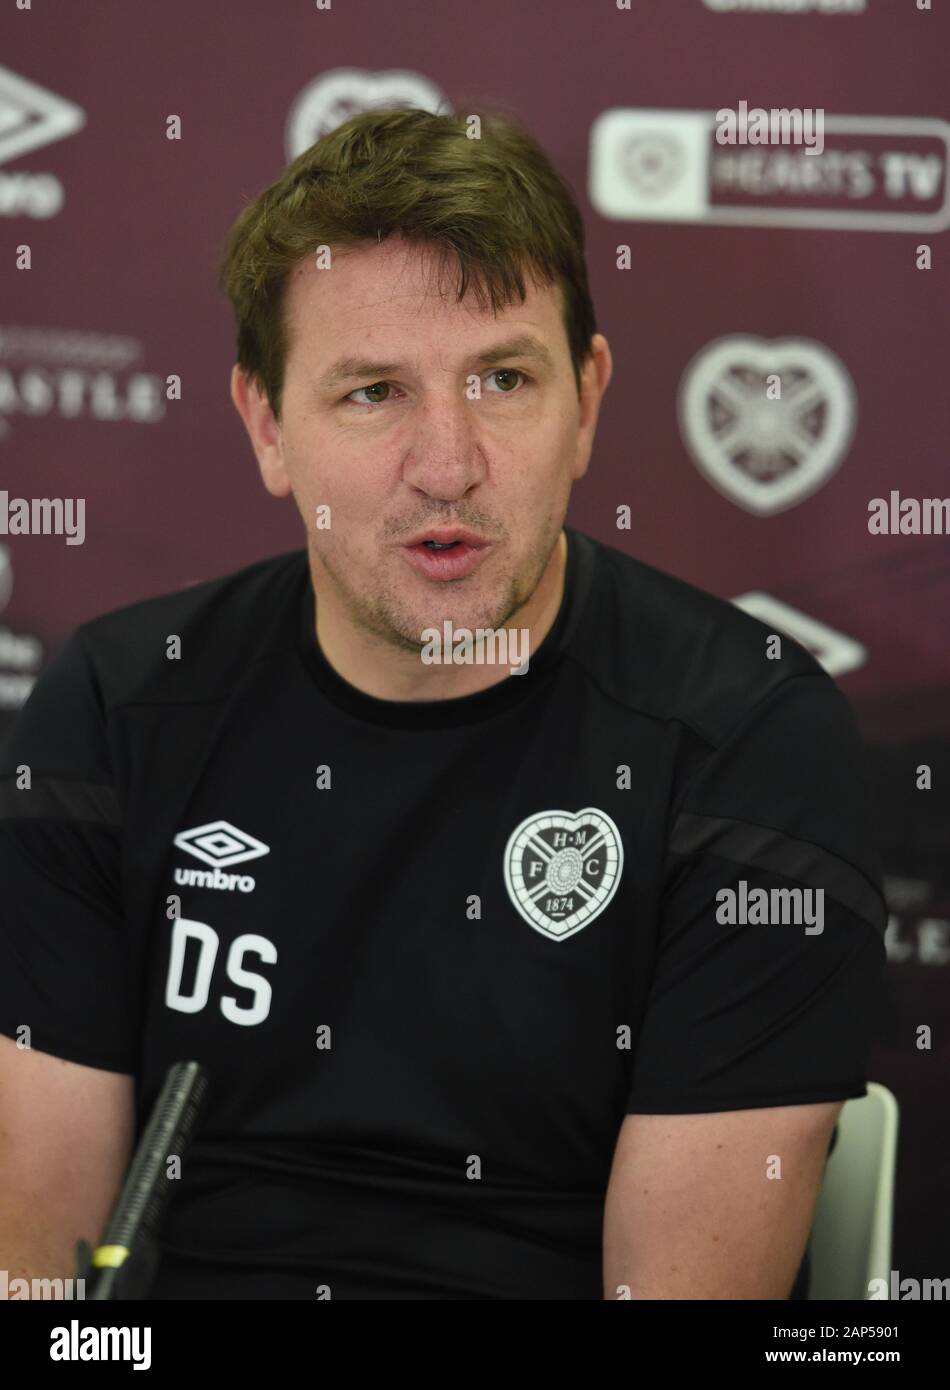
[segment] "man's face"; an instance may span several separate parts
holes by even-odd
[[[557,286],[539,290],[527,278],[527,298],[492,317],[490,306],[483,313],[471,293],[457,304],[453,275],[444,275],[445,292],[439,290],[439,259],[432,249],[395,239],[334,253],[332,269],[317,270],[312,257],[295,267],[284,298],[289,340],[280,426],[264,426],[255,442],[265,484],[276,497],[292,493],[305,523],[319,605],[329,602],[366,636],[418,654],[424,630],[450,620],[454,627],[501,629],[535,591],[562,528],[572,483],[586,471],[599,400],[610,374],[606,343],[584,376],[583,400],[579,402]],[[420,533],[461,526],[487,543],[463,577],[438,579],[434,563],[406,548]],[[320,508],[331,523],[318,527]]]

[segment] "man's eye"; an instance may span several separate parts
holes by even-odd
[[[497,369],[490,373],[489,377],[513,379],[517,377],[526,380],[525,374],[516,369]],[[511,394],[516,388],[514,384],[510,386],[506,386],[502,382],[502,393]]]
[[[379,382],[370,385],[364,388],[359,388],[349,394],[345,399],[350,400],[361,392],[376,392],[382,390],[388,393],[390,389],[388,382]],[[379,404],[386,399],[385,395],[380,399],[372,399],[363,402],[353,401],[357,404]]]
[[[384,403],[389,397],[392,388],[388,382],[383,381],[355,390],[347,395],[344,399],[358,405],[378,405]],[[489,373],[489,379],[495,378],[500,388],[499,392],[490,392],[494,394],[513,394],[518,388],[519,382],[528,382],[526,374],[517,369],[496,369]],[[354,399],[361,393],[367,393],[368,398],[361,401]]]

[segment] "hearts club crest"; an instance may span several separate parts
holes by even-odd
[[[558,810],[535,813],[522,821],[510,835],[504,854],[504,874],[507,891],[516,909],[529,925],[550,940],[561,941],[584,928],[607,907],[617,890],[623,867],[623,848],[619,830],[608,814],[589,806],[573,814]]]
[[[681,434],[698,468],[718,491],[746,510],[760,516],[772,515],[799,504],[823,486],[845,457],[852,435],[856,418],[855,390],[842,361],[819,342],[797,338],[766,340],[734,334],[713,342],[696,355],[685,371],[678,398]],[[773,373],[781,382],[781,398],[768,399],[766,385]]]

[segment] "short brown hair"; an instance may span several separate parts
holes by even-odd
[[[596,327],[585,262],[583,224],[575,198],[532,136],[504,114],[482,115],[480,138],[468,138],[469,117],[414,109],[370,110],[352,117],[299,155],[278,179],[245,208],[228,235],[221,257],[219,280],[235,311],[238,364],[266,395],[279,420],[288,340],[281,305],[290,269],[319,246],[352,246],[385,239],[393,233],[442,248],[443,260],[455,254],[459,270],[457,297],[462,300],[470,283],[483,311],[489,301],[493,312],[525,296],[524,268],[539,285],[560,284],[566,333],[577,387]]]

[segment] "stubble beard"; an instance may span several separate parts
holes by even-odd
[[[353,589],[326,550],[317,550],[311,543],[310,550],[316,561],[316,567],[327,574],[346,613],[349,622],[365,636],[386,647],[419,656],[425,644],[421,634],[424,629],[435,627],[441,637],[443,621],[449,620],[455,626],[501,630],[530,598],[544,573],[554,547],[558,542],[559,528],[552,543],[545,537],[527,557],[519,574],[508,578],[504,596],[486,617],[469,618],[465,623],[456,622],[449,611],[453,606],[451,592],[455,586],[451,581],[438,586],[446,593],[441,605],[435,593],[431,602],[433,612],[421,621],[414,618],[400,595],[398,586],[387,584],[370,594],[360,593]],[[407,586],[413,576],[407,574]]]

